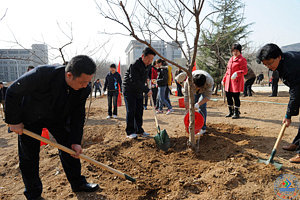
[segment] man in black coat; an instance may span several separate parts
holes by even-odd
[[[3,82],[0,82],[0,102],[3,108],[4,111],[5,108],[5,100],[7,87],[4,86]],[[3,117],[4,119],[4,116],[2,116]],[[1,114],[3,115],[3,113]]]
[[[138,135],[147,136],[150,134],[146,133],[142,127],[143,123],[143,92],[147,93],[148,96],[152,95],[152,91],[146,86],[146,83],[148,75],[148,67],[152,62],[155,55],[156,55],[154,51],[147,47],[145,48],[141,57],[132,64],[129,67],[124,77],[123,81],[123,85],[124,99],[126,106],[126,129],[127,137],[132,139],[137,138]]]
[[[7,90],[6,101],[5,120],[12,131],[18,133],[18,143],[19,163],[25,188],[25,195],[27,199],[41,199],[42,185],[39,175],[39,160],[40,142],[26,135],[22,134],[24,128],[41,135],[42,129],[47,127],[58,143],[73,149],[77,154],[71,155],[59,150],[59,154],[64,170],[74,192],[84,191],[89,192],[95,191],[100,187],[96,184],[89,184],[81,173],[81,165],[78,156],[82,152],[81,143],[85,114],[85,103],[91,89],[88,85],[92,78],[96,70],[96,66],[93,60],[86,56],[75,56],[66,66],[40,66],[26,73],[14,82]]]
[[[257,62],[262,63],[272,71],[278,71],[280,77],[285,85],[286,85],[290,88],[289,92],[290,96],[289,104],[288,105],[286,114],[283,121],[288,127],[291,123],[291,117],[299,115],[300,97],[300,52],[294,52],[292,51],[283,53],[279,47],[275,44],[267,44],[258,51],[257,58]],[[284,146],[283,149],[291,151],[296,151],[297,155],[289,160],[291,161],[289,162],[300,163],[300,127],[299,125],[298,133],[294,140],[292,144],[288,146]]]

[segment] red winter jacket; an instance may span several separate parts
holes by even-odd
[[[230,58],[228,63],[227,66],[227,70],[225,74],[223,79],[223,83],[225,87],[225,91],[228,92],[235,92],[233,93],[243,92],[244,88],[244,75],[246,75],[248,71],[247,66],[247,62],[245,58],[241,55],[239,55],[239,56],[235,58],[233,57]],[[237,76],[236,79],[232,80],[231,77],[235,72],[237,72]]]

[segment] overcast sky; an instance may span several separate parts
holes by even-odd
[[[8,9],[6,17],[0,23],[0,48],[5,48],[18,47],[10,41],[14,41],[13,33],[21,45],[28,48],[34,43],[41,43],[45,42],[53,47],[59,47],[70,40],[59,30],[58,23],[68,36],[70,31],[69,27],[72,23],[74,43],[66,48],[67,59],[69,59],[76,54],[83,54],[87,53],[91,50],[109,40],[109,43],[97,54],[92,56],[96,59],[101,58],[109,52],[109,60],[116,62],[120,59],[124,65],[126,61],[125,49],[132,38],[123,36],[111,36],[98,33],[104,31],[111,32],[118,32],[120,29],[120,25],[105,19],[100,15],[94,0],[0,0],[0,16]],[[280,46],[300,42],[300,28],[299,24],[300,14],[300,0],[248,0],[244,1],[246,5],[245,11],[246,23],[255,22],[251,27],[252,33],[249,38],[253,47],[258,47],[266,43],[271,42],[276,43]],[[208,3],[203,9],[209,10]],[[58,54],[54,49],[51,53]]]

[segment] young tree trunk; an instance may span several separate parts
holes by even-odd
[[[215,85],[215,93],[214,93],[216,96],[219,88],[219,84],[217,82]]]
[[[189,142],[191,146],[191,147],[194,151],[196,146],[195,135],[195,112],[194,108],[195,100],[193,84],[192,79],[192,75],[190,74],[188,78],[188,82],[189,88],[188,86],[189,103],[189,120],[190,118],[189,127]]]

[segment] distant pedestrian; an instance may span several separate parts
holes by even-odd
[[[181,83],[180,85],[176,80],[175,78],[175,82],[177,87],[177,95],[178,97],[182,97],[183,96],[182,89]],[[184,72],[180,69],[177,69],[175,73],[175,77],[177,77],[180,73]]]
[[[277,97],[278,93],[278,87],[279,77],[279,73],[276,69],[275,71],[273,71],[271,79],[273,80],[271,81],[272,87],[272,94],[268,96],[271,97]]]
[[[5,109],[5,100],[7,87],[4,86],[3,82],[0,82],[0,102],[2,106],[1,114],[3,119],[4,117],[4,112],[3,112]]]
[[[101,90],[102,86],[100,80],[101,79],[98,79],[94,82],[93,89],[94,87],[95,97],[96,99],[96,94],[98,90],[99,92],[101,97]]]
[[[158,70],[158,76],[157,80],[158,88],[159,109],[158,108],[157,114],[162,114],[163,112],[163,106],[166,106],[168,110],[167,111],[167,115],[173,112],[172,106],[171,105],[167,99],[167,95],[169,95],[169,91],[167,94],[166,91],[168,87],[168,76],[169,78],[168,71],[168,67],[166,66],[166,62],[162,61],[162,64]]]
[[[120,75],[116,70],[116,65],[114,64],[113,63],[110,67],[110,71],[107,75],[105,79],[104,89],[102,90],[106,91],[107,88],[108,109],[108,114],[107,119],[108,119],[112,118],[110,117],[117,118],[117,103],[119,92],[119,87],[120,89],[122,93],[122,88],[120,88],[120,87],[122,84],[121,76]],[[112,103],[114,107],[113,108],[113,113],[112,110]]]
[[[261,80],[262,82],[264,78],[264,75],[262,71],[257,77],[256,84],[260,84]]]
[[[145,92],[143,93],[144,97],[144,110],[147,110],[148,100],[148,94]],[[151,80],[149,79],[148,78],[145,84],[146,87],[149,87],[148,82]],[[151,67],[150,65],[149,69],[150,71],[150,67]]]
[[[244,97],[248,96],[252,96],[252,85],[254,84],[256,77],[256,76],[253,70],[249,67],[248,68],[248,72],[244,77],[246,81],[244,85]]]
[[[153,59],[156,54],[153,50],[148,47],[144,49],[142,56],[133,63],[129,67],[126,73],[125,72],[123,87],[124,85],[124,97],[126,108],[126,129],[127,137],[133,139],[137,138],[139,134],[140,136],[148,136],[149,134],[145,132],[142,127],[143,123],[143,93],[146,92],[148,96],[152,95],[152,91],[145,85],[148,77],[148,66],[152,63]]]
[[[222,82],[225,87],[226,96],[229,109],[229,114],[225,116],[227,117],[231,117],[234,119],[236,119],[240,117],[240,92],[243,92],[244,88],[244,75],[246,75],[248,71],[247,66],[247,60],[243,57],[241,53],[242,51],[242,46],[239,44],[233,44],[231,51],[233,56],[229,59],[229,61],[227,65],[227,69]],[[233,107],[233,102],[235,105],[235,107]]]

